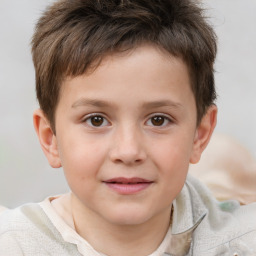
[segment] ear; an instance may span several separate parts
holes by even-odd
[[[195,164],[199,161],[202,153],[208,144],[217,122],[217,109],[216,105],[211,105],[208,109],[206,113],[203,117],[195,132],[195,136],[194,140],[192,153],[190,159],[190,163]]]
[[[57,140],[51,128],[51,126],[48,120],[41,109],[36,109],[38,110],[34,111],[33,118],[34,127],[39,139],[40,144],[43,151],[48,160],[49,164],[54,168],[58,168],[61,167],[61,163],[58,150]]]

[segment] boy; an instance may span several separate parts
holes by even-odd
[[[189,163],[197,163],[210,138],[216,123],[217,108],[214,104],[215,96],[213,66],[216,53],[215,34],[203,18],[202,11],[195,2],[187,0],[96,0],[61,0],[52,5],[38,22],[32,44],[32,50],[36,73],[36,86],[40,109],[34,112],[34,124],[42,148],[52,168],[62,167],[71,190],[69,194],[47,198],[43,203],[24,205],[17,209],[3,212],[0,221],[0,255],[109,255],[113,256],[150,255],[256,255],[256,230],[255,205],[241,207],[235,202],[218,203],[199,182],[187,176]]]

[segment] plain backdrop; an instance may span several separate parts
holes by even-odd
[[[27,202],[41,201],[49,195],[64,193],[68,188],[61,169],[54,170],[50,168],[41,150],[34,131],[32,121],[32,114],[37,105],[35,94],[34,72],[30,52],[30,43],[35,23],[44,9],[53,0],[0,0],[0,204],[11,208]],[[217,33],[219,49],[216,64],[216,84],[219,97],[217,102],[219,109],[217,131],[233,136],[246,146],[256,156],[256,99],[256,28],[256,0],[205,0],[205,6],[209,9],[207,13]]]

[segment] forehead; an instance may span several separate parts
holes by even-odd
[[[76,98],[91,97],[93,98],[98,97],[103,99],[107,97],[112,101],[125,100],[129,97],[134,103],[138,100],[148,100],[157,101],[168,93],[169,97],[175,101],[182,100],[183,96],[191,96],[191,90],[189,72],[187,66],[182,59],[173,56],[156,47],[149,45],[144,45],[137,48],[124,52],[118,52],[106,56],[94,70],[90,70],[82,76],[72,77],[67,77],[62,85],[61,94],[61,98],[65,100],[73,100]],[[75,102],[70,103],[72,106]]]

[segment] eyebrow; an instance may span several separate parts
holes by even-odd
[[[102,100],[92,99],[82,98],[73,103],[71,107],[74,108],[86,106],[91,106],[104,108],[112,106],[113,104]],[[182,106],[180,103],[169,100],[158,100],[160,101],[144,102],[142,105],[143,108],[148,109],[152,108],[169,107],[178,109],[183,107]]]
[[[154,108],[167,107],[178,108],[176,109],[182,108],[182,104],[180,104],[180,103],[169,100],[162,100],[158,101],[148,102],[143,103],[143,107],[146,108]]]
[[[107,107],[111,105],[111,104],[101,100],[91,99],[82,98],[73,103],[71,107],[74,108],[84,106],[88,106],[103,107]]]

